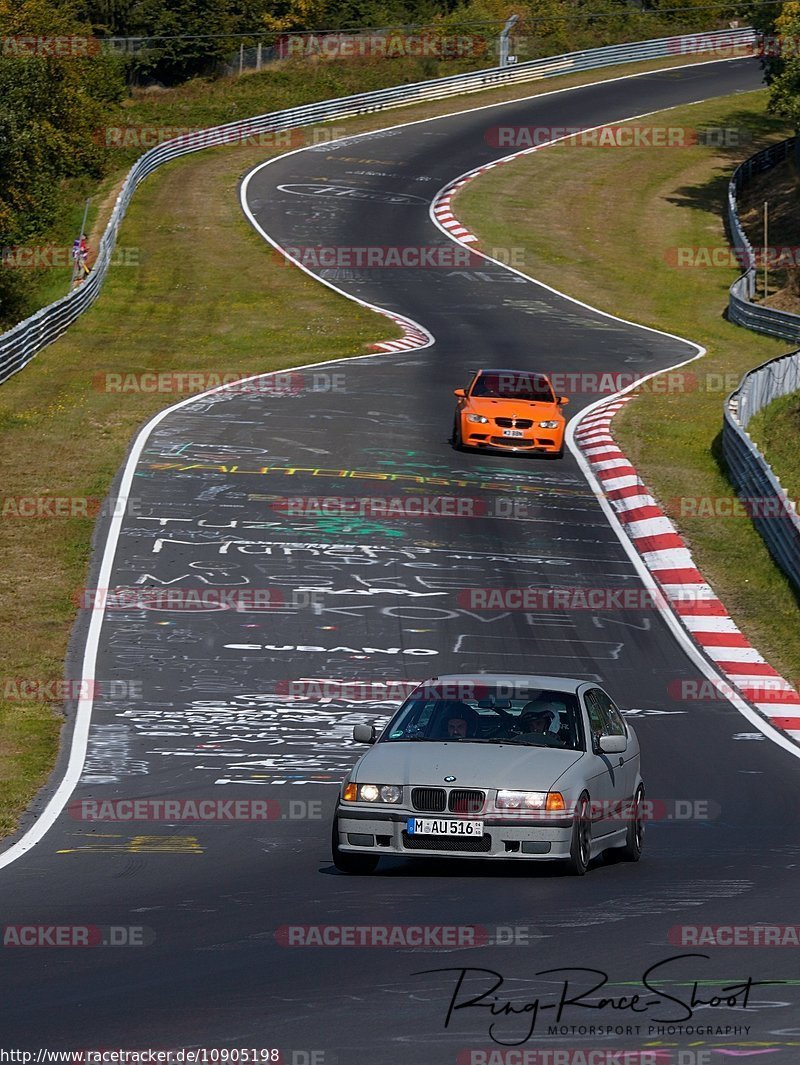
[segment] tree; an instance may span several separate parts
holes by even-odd
[[[0,0],[0,38],[4,44],[0,61],[0,247],[7,249],[37,240],[53,222],[61,205],[64,180],[80,176],[100,177],[107,166],[108,154],[92,134],[104,124],[108,104],[121,99],[125,91],[120,65],[114,57],[99,51],[91,41],[91,27],[74,18],[71,13],[44,0]],[[0,321],[6,324],[17,316],[28,288],[23,270],[0,269]]]

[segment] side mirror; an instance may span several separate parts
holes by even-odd
[[[608,754],[622,754],[627,748],[627,738],[624,736],[616,736],[603,736],[599,737],[599,748],[600,752]]]
[[[466,393],[465,389],[461,388],[456,388],[453,393],[456,397],[461,398],[466,398]]]
[[[560,396],[558,399],[558,405],[563,406],[568,404],[569,402],[569,398],[564,396]]]
[[[353,731],[353,738],[355,742],[367,744],[374,744],[376,741],[376,730],[374,726],[359,723],[355,725]]]

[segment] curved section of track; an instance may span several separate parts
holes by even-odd
[[[146,926],[149,946],[3,951],[0,1023],[4,1043],[16,1047],[279,1047],[292,1065],[479,1065],[481,1047],[524,1042],[532,1010],[497,1020],[478,1006],[446,1016],[456,974],[426,970],[473,966],[504,975],[497,1003],[553,1002],[566,978],[555,967],[589,967],[606,973],[617,1008],[566,1007],[559,1033],[548,1035],[557,1011],[543,1008],[526,1049],[643,1047],[656,1038],[672,1047],[660,1062],[676,1062],[679,1047],[736,1049],[743,1037],[776,1045],[770,1060],[787,1064],[798,991],[793,985],[752,989],[748,1011],[700,1008],[690,1025],[749,1025],[747,1033],[652,1035],[647,1027],[682,1015],[673,1001],[634,1014],[629,1001],[649,966],[683,953],[670,929],[682,925],[790,923],[794,920],[796,759],[753,734],[729,703],[675,701],[675,681],[702,679],[657,613],[645,610],[474,610],[465,605],[465,589],[500,587],[638,589],[641,581],[576,463],[454,453],[448,445],[454,387],[485,361],[568,371],[658,370],[692,356],[690,345],[597,314],[493,265],[450,269],[344,270],[321,278],[351,295],[417,322],[436,338],[432,346],[304,370],[251,392],[219,392],[183,404],[158,420],[133,461],[137,511],[123,519],[109,579],[111,586],[240,590],[238,609],[171,611],[163,601],[106,612],[100,634],[95,705],[86,764],[71,807],[33,849],[3,871],[0,892],[6,925]],[[401,682],[437,673],[480,670],[558,672],[604,680],[637,722],[650,796],[672,814],[649,828],[646,857],[638,866],[599,865],[581,880],[554,876],[545,867],[390,863],[374,878],[344,878],[330,867],[328,818],[336,784],[358,753],[349,738],[355,721],[382,721],[393,706],[368,686],[366,700],[320,692],[314,681]],[[431,196],[457,174],[493,156],[485,131],[496,124],[587,126],[755,86],[757,64],[737,61],[647,75],[389,130],[290,155],[255,170],[243,187],[248,208],[259,227],[282,247],[430,247],[446,241],[427,216]],[[292,947],[286,926],[524,926],[514,946]],[[663,969],[663,992],[689,999],[694,980],[709,992],[742,980],[794,979],[788,952],[714,948]],[[287,498],[381,496],[405,500],[445,495],[471,502],[472,517],[302,516]],[[264,820],[181,821],[157,802],[217,799],[264,802]],[[86,821],[101,800],[150,800],[150,821]],[[141,682],[141,698],[115,701],[110,681]],[[589,1024],[631,1026],[619,1035],[568,1029]],[[677,814],[695,802],[707,803],[708,817],[683,820]],[[571,991],[587,990],[586,975],[572,974]],[[573,411],[594,397],[575,396]]]

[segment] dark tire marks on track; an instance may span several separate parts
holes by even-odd
[[[469,615],[457,603],[463,586],[638,587],[638,577],[571,456],[557,463],[510,457],[460,455],[449,448],[453,388],[484,361],[569,371],[656,370],[691,356],[688,344],[610,320],[492,265],[483,271],[343,271],[327,278],[346,292],[417,320],[436,336],[432,348],[323,367],[343,375],[341,390],[208,395],[172,411],[152,432],[133,479],[138,512],[125,517],[111,585],[269,589],[312,596],[312,606],[188,613],[146,609],[109,612],[103,626],[96,679],[142,683],[140,699],[97,699],[85,775],[74,799],[266,797],[290,815],[290,803],[319,803],[325,817],[222,824],[90,823],[63,814],[39,846],[0,875],[4,923],[146,925],[156,936],[148,948],[3,950],[0,1031],[6,1046],[248,1046],[325,1051],[324,1065],[452,1063],[464,1048],[486,1046],[489,1018],[473,1010],[442,1026],[453,975],[411,975],[440,966],[478,965],[502,971],[517,1002],[555,989],[534,974],[556,966],[592,966],[610,973],[610,993],[623,994],[648,966],[678,952],[666,938],[674,924],[793,922],[797,762],[768,741],[735,739],[751,728],[727,703],[677,704],[666,693],[671,679],[700,677],[657,615],[638,612]],[[601,864],[577,881],[531,865],[389,863],[373,878],[340,877],[329,863],[329,817],[336,781],[358,753],[349,738],[354,722],[383,720],[388,704],[288,699],[281,685],[300,677],[406,680],[448,670],[549,671],[603,678],[623,705],[662,713],[636,716],[650,798],[710,800],[720,815],[708,822],[652,824],[639,866]],[[442,184],[499,154],[483,137],[490,124],[591,125],[756,86],[756,64],[736,62],[673,71],[504,105],[287,156],[254,174],[247,201],[258,222],[280,245],[422,246],[447,242],[428,218],[428,202]],[[463,951],[284,948],[274,938],[280,925],[319,924],[528,925],[532,945]],[[520,516],[366,522],[289,516],[275,501],[288,496],[467,495],[497,512],[497,500],[520,499],[528,509]],[[792,979],[791,952],[711,949],[709,960],[679,963],[686,980]],[[719,1024],[749,1023],[749,1039],[781,1042],[797,1016],[796,987],[753,992],[761,1007],[747,1014],[724,1012]],[[578,1035],[544,1038],[531,1046],[643,1045],[647,1016],[642,1035],[607,1039]],[[280,185],[357,188],[366,198],[286,193]],[[574,1010],[565,1023],[609,1023],[608,1015]],[[422,201],[387,204],[385,191]],[[497,1035],[510,1041],[524,1029],[505,1026]],[[575,397],[570,414],[595,397]],[[794,1061],[787,1050],[769,1060]]]

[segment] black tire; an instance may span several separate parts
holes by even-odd
[[[628,822],[625,845],[621,848],[614,848],[619,861],[638,862],[642,854],[645,826],[642,809],[644,797],[644,788],[640,784],[634,797],[630,820]]]
[[[452,445],[455,450],[460,451],[463,449],[463,443],[460,426],[460,419],[457,413],[454,419],[451,440]]]
[[[591,846],[591,822],[589,812],[589,797],[584,793],[578,801],[573,826],[572,837],[570,847],[570,856],[566,863],[567,870],[571,875],[582,876],[586,874],[590,860]]]
[[[368,875],[374,872],[379,862],[379,857],[371,854],[358,854],[341,851],[339,845],[339,837],[338,818],[334,818],[332,829],[332,837],[331,842],[332,858],[335,868],[341,872],[354,875]]]

